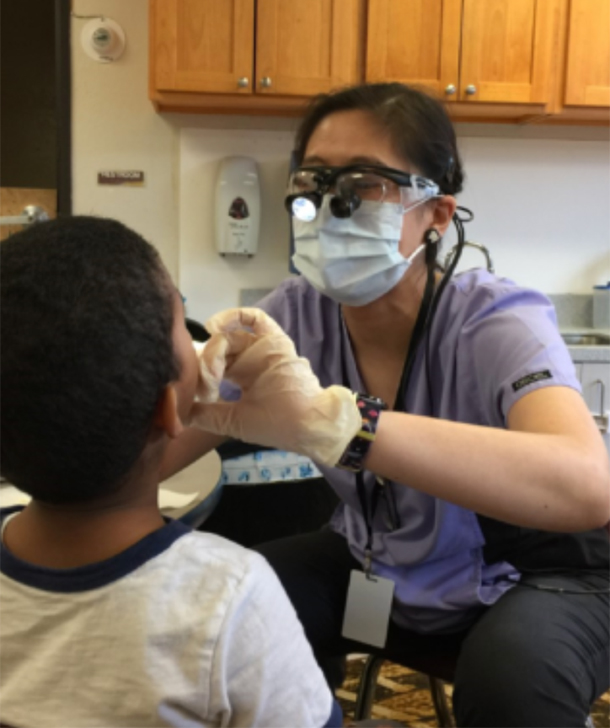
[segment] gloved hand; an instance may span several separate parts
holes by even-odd
[[[213,433],[233,437],[245,441],[305,455],[320,463],[334,466],[361,427],[362,419],[353,394],[349,389],[339,386],[322,388],[308,361],[297,354],[293,343],[276,322],[261,310],[252,308],[238,308],[217,313],[204,326],[212,334],[200,356],[201,383],[198,391],[199,401],[192,410],[191,425]],[[218,401],[220,383],[223,378],[234,383],[241,388],[241,398],[235,402]]]

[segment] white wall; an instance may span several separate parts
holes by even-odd
[[[73,113],[73,210],[75,214],[92,214],[117,218],[135,229],[158,248],[172,276],[178,276],[179,241],[178,236],[178,128],[167,119],[156,113],[148,98],[148,0],[73,0],[73,12],[80,15],[95,15],[103,13],[120,24],[126,34],[127,42],[125,53],[117,62],[103,64],[89,58],[81,47],[81,31],[87,20],[72,17]],[[144,170],[145,186],[141,188],[97,185],[97,172],[104,170]]]
[[[186,129],[181,132],[180,155],[180,289],[187,299],[187,311],[193,318],[204,319],[217,310],[238,305],[240,288],[271,288],[288,276],[289,218],[283,207],[283,194],[287,180],[288,160],[292,146],[293,134],[287,131],[265,131],[202,129]],[[216,252],[214,230],[214,205],[217,173],[220,161],[224,156],[247,155],[257,159],[261,190],[261,221],[258,252],[252,259],[239,256],[222,257]]]
[[[549,293],[590,293],[593,285],[610,280],[610,176],[608,143],[604,141],[478,138],[459,136],[459,147],[463,155],[467,178],[461,203],[475,211],[475,219],[467,228],[468,237],[488,247],[498,273]]]
[[[147,97],[148,0],[74,0],[74,11],[80,14],[104,13],[121,24],[127,34],[127,53],[115,64],[100,64],[86,57],[80,46],[80,29],[85,21],[73,18],[74,213],[92,213],[117,217],[140,232],[158,247],[168,267],[186,296],[189,315],[202,320],[219,308],[238,305],[240,288],[270,288],[287,275],[288,228],[282,200],[295,121],[287,119],[156,114]],[[589,293],[593,285],[610,279],[610,186],[608,130],[599,128],[558,128],[460,124],[457,131],[467,173],[466,189],[459,201],[476,212],[476,220],[467,227],[467,236],[489,247],[497,272],[550,293]],[[261,169],[263,214],[259,253],[251,260],[221,259],[215,252],[213,230],[213,192],[219,159],[236,153],[255,157]],[[143,169],[146,175],[145,188],[98,187],[97,172],[103,169]],[[465,267],[481,264],[481,255],[471,251],[464,256]]]

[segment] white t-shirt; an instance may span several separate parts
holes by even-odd
[[[45,569],[19,560],[2,545],[0,567],[0,674],[2,722],[19,727],[60,728],[162,726],[261,726],[270,727],[325,726],[332,713],[334,702],[295,613],[274,572],[261,556],[217,536],[188,530],[181,522],[172,522],[119,555],[103,562],[67,570]]]

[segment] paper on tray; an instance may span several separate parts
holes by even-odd
[[[0,488],[0,507],[8,507],[18,505],[26,505],[31,499],[31,497],[14,486],[9,484],[3,484]]]
[[[169,490],[165,488],[159,488],[159,507],[161,510],[170,509],[176,509],[183,508],[191,504],[197,499],[199,494],[197,492],[183,493]]]
[[[160,509],[177,509],[186,507],[198,498],[198,492],[186,493],[181,493],[164,488],[160,488],[158,501]],[[26,505],[31,500],[30,496],[9,484],[3,484],[0,488],[0,507],[6,507],[18,505]]]

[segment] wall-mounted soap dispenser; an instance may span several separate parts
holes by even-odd
[[[218,174],[216,190],[215,225],[216,245],[220,255],[245,255],[250,257],[257,252],[260,221],[260,185],[257,165],[254,159],[246,157],[227,157],[221,162]]]

